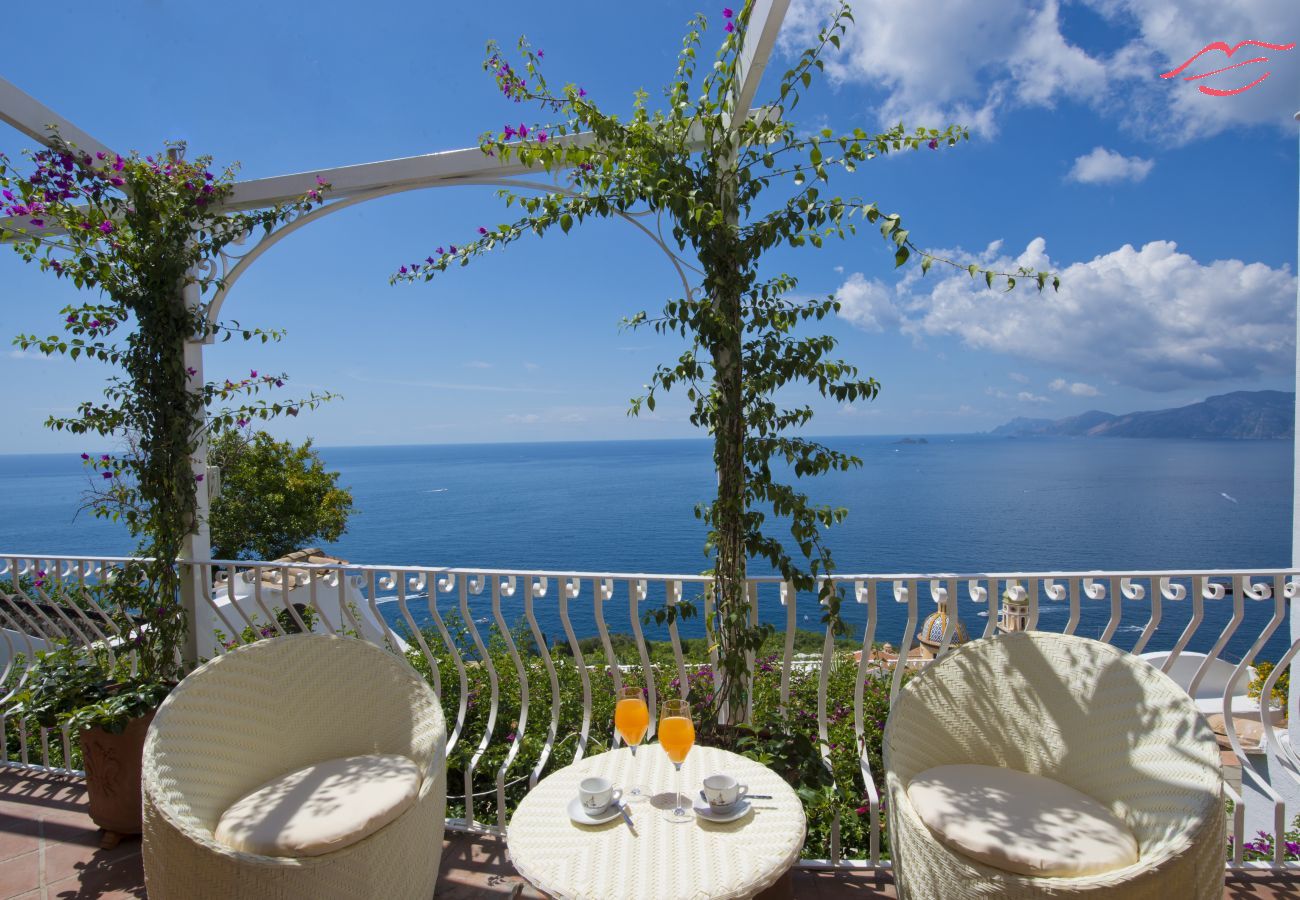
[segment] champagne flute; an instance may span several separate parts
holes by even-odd
[[[674,807],[666,817],[670,822],[679,823],[692,821],[685,808],[686,800],[681,792],[681,766],[694,743],[695,733],[689,704],[685,700],[671,699],[664,703],[658,725],[659,742],[676,768],[676,786]]]
[[[632,752],[634,764],[638,745],[642,742],[648,729],[649,713],[641,688],[626,686],[620,689],[615,711],[615,726],[624,741]],[[627,791],[629,802],[644,799],[639,785],[633,784]]]

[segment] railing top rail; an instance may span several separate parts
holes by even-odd
[[[701,574],[628,572],[430,566],[403,564],[359,564],[344,562],[327,562],[213,559],[194,561],[198,564],[219,567],[266,567],[326,571],[342,570],[383,573],[398,571],[436,575],[527,577],[670,581],[705,583],[712,581],[712,576]],[[940,572],[856,573],[837,573],[828,577],[833,582],[869,581],[1025,579],[1030,577],[1059,579],[1080,578],[1185,578],[1189,577],[1230,578],[1248,574],[1254,577],[1300,577],[1300,568],[1236,568],[1232,569],[1133,569],[1117,570]],[[123,563],[146,559],[141,557],[0,552],[0,560],[34,559],[62,562],[89,561]],[[750,582],[778,584],[785,580],[779,575],[749,576]]]

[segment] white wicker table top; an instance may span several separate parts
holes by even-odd
[[[725,771],[749,787],[750,794],[771,795],[772,800],[754,800],[748,814],[732,823],[692,822],[677,825],[664,818],[664,806],[670,806],[676,774],[666,754],[656,743],[641,746],[635,758],[627,748],[596,755],[557,771],[540,782],[519,804],[508,826],[507,843],[515,869],[538,889],[563,900],[626,898],[633,900],[692,900],[748,897],[777,881],[800,857],[807,825],[799,797],[777,774],[756,762],[717,748],[693,747],[681,769],[681,790],[686,796],[697,796],[704,776]],[[628,804],[633,829],[620,817],[600,826],[574,824],[565,811],[583,777],[604,776],[625,792],[635,782],[651,800]]]

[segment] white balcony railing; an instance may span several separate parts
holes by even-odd
[[[771,716],[807,730],[845,802],[824,810],[811,865],[888,866],[882,844],[878,744],[886,703],[898,694],[907,673],[962,638],[992,635],[1000,626],[1076,633],[1117,644],[1131,653],[1162,651],[1156,662],[1200,698],[1212,690],[1211,708],[1223,712],[1241,781],[1229,777],[1226,795],[1233,803],[1229,868],[1286,867],[1287,798],[1300,796],[1300,760],[1272,712],[1242,698],[1258,658],[1280,662],[1263,686],[1265,698],[1300,649],[1284,625],[1300,584],[1296,570],[1265,571],[1115,572],[845,575],[832,579],[843,594],[849,644],[822,626],[819,602],[774,578],[750,578],[751,618],[775,625],[773,652],[750,661],[750,716],[755,727]],[[201,656],[213,657],[246,640],[305,629],[352,634],[408,655],[443,698],[449,726],[448,759],[458,783],[449,785],[449,828],[503,833],[512,801],[551,770],[616,743],[611,700],[625,680],[646,687],[652,736],[663,692],[707,694],[717,650],[710,646],[692,659],[683,642],[703,632],[699,617],[659,627],[643,625],[646,610],[694,601],[705,616],[711,608],[708,577],[686,575],[462,569],[333,563],[217,561],[194,564],[204,586],[193,620]],[[30,730],[11,711],[35,653],[62,639],[129,651],[96,589],[130,562],[125,558],[0,555],[1,723],[6,734],[3,764],[75,771],[77,758],[69,734]],[[1271,861],[1247,860],[1247,822],[1265,823],[1278,838]],[[1258,715],[1266,742],[1258,753],[1243,745],[1231,724]],[[925,616],[940,609],[949,613],[928,649],[917,639]]]

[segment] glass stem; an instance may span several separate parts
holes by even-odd
[[[681,763],[675,763],[676,775],[676,807],[673,814],[681,818],[685,813],[681,791]]]

